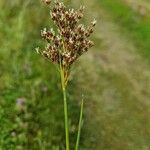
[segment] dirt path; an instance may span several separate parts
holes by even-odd
[[[99,58],[97,63],[100,63],[97,65],[100,65],[104,71],[106,71],[110,70],[116,73],[120,74],[124,74],[129,82],[131,83],[133,87],[133,91],[140,101],[141,99],[143,103],[148,103],[150,104],[149,98],[150,80],[150,70],[149,66],[145,64],[142,60],[142,59],[138,54],[136,49],[137,49],[128,38],[121,34],[117,25],[110,21],[108,20],[111,20],[105,13],[101,11],[100,13],[102,22],[98,22],[101,24],[98,24],[96,32],[101,34],[96,34],[97,38],[102,39],[102,43],[104,47],[104,48],[101,49],[104,51],[97,51],[95,52],[98,57],[99,54]],[[91,51],[88,55],[90,55],[89,57],[95,54]],[[142,94],[143,91],[147,91],[148,95]],[[93,61],[95,59],[94,55],[93,57]]]
[[[96,44],[95,48],[89,51],[86,55],[82,57],[81,62],[82,65],[79,66],[77,72],[78,79],[79,91],[86,91],[85,95],[89,95],[87,97],[85,114],[88,116],[85,121],[86,122],[85,127],[86,132],[84,133],[89,140],[85,140],[86,149],[90,149],[101,150],[99,149],[108,150],[131,150],[135,149],[137,150],[146,149],[150,148],[149,142],[149,138],[150,131],[149,127],[150,123],[149,119],[150,111],[150,103],[149,99],[150,95],[149,88],[150,90],[150,70],[147,64],[143,62],[136,49],[137,49],[127,37],[121,33],[119,27],[112,21],[110,16],[99,6],[94,6],[94,2],[89,0],[88,3],[86,0],[86,5],[89,5],[89,13],[92,9],[94,15],[89,17],[91,18],[95,16],[98,20],[98,24],[96,29],[95,38]],[[90,146],[89,142],[93,143],[93,147]],[[138,133],[140,129],[140,133]]]
[[[140,15],[144,16],[148,15],[146,16],[149,16],[150,10],[150,2],[149,2],[145,0],[124,0],[125,3],[135,11],[139,13]]]

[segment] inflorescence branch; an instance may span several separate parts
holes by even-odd
[[[70,9],[66,8],[66,7],[63,3],[56,0],[53,7],[50,11],[50,16],[57,28],[57,32],[55,32],[52,28],[48,31],[45,27],[41,32],[41,35],[43,39],[45,39],[48,43],[46,47],[42,52],[42,55],[47,58],[52,62],[59,65],[61,64],[64,71],[64,77],[66,82],[67,82],[70,70],[71,65],[84,53],[88,51],[88,49],[94,45],[92,41],[88,39],[91,34],[93,33],[93,29],[96,24],[96,20],[92,21],[90,25],[86,28],[83,24],[79,24],[80,19],[84,16],[83,15],[84,8],[82,5],[78,10]],[[50,4],[51,0],[45,0],[46,4]]]

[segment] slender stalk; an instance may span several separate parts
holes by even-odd
[[[70,149],[69,146],[70,148],[69,143],[69,131],[68,116],[68,108],[67,104],[66,89],[64,75],[64,71],[61,64],[60,65],[60,70],[61,82],[63,95],[64,105],[64,113],[65,125],[65,129],[66,143],[66,150],[68,150]]]
[[[77,137],[75,150],[78,150],[79,148],[80,137],[82,124],[83,112],[83,101],[84,101],[82,97],[81,107],[80,112],[79,124],[78,127],[78,132]]]

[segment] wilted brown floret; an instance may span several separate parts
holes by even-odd
[[[41,0],[48,5],[51,3],[51,0]]]
[[[52,62],[60,65],[61,64],[65,73],[66,79],[69,72],[70,67],[84,52],[89,51],[87,50],[95,44],[87,38],[93,33],[93,29],[96,24],[95,20],[86,28],[81,24],[78,25],[79,20],[83,17],[83,13],[84,7],[80,7],[79,10],[69,9],[61,2],[57,1],[55,1],[53,7],[50,12],[50,16],[54,23],[57,27],[58,32],[56,36],[55,33],[52,28],[49,32],[45,27],[41,32],[41,35],[43,39],[45,39],[48,43],[48,45],[42,53],[45,57],[51,60]],[[52,2],[49,0],[47,0],[47,4],[48,3]]]

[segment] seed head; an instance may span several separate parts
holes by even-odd
[[[84,7],[82,6],[77,10],[65,8],[67,7],[61,2],[60,3],[58,0],[54,2],[54,6],[53,7],[50,11],[50,16],[56,26],[57,30],[56,34],[52,28],[50,31],[45,28],[41,31],[41,35],[43,39],[45,39],[48,43],[48,44],[45,49],[42,53],[44,57],[48,58],[52,62],[59,65],[62,64],[64,71],[65,80],[67,80],[69,73],[70,67],[84,52],[89,51],[87,50],[95,44],[87,38],[93,33],[95,25],[96,25],[96,20],[92,21],[90,25],[86,27],[82,24],[78,24],[80,20],[83,16]],[[50,4],[51,0],[45,0],[46,4]]]

